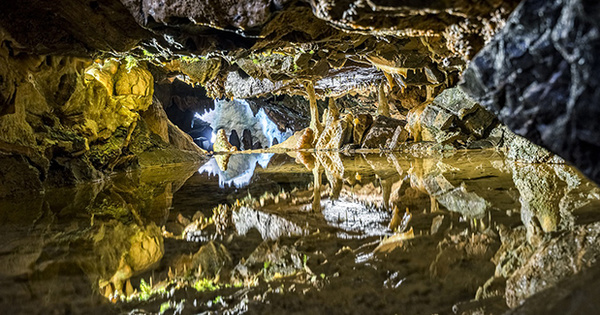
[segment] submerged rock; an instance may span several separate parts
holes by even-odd
[[[206,278],[212,278],[222,272],[225,272],[232,267],[232,260],[231,256],[223,244],[219,244],[211,241],[204,245],[192,256],[191,263],[189,270],[195,273],[196,276]]]
[[[519,305],[527,298],[546,289],[558,284],[562,280],[591,267],[600,256],[600,223],[594,223],[578,227],[574,230],[549,241],[536,250],[526,264],[520,268],[507,280],[506,291],[506,301],[511,308]]]
[[[145,227],[140,227],[136,225],[126,225],[119,223],[102,225],[97,233],[93,236],[94,246],[94,252],[97,256],[103,258],[99,261],[82,261],[83,268],[91,275],[98,273],[101,277],[98,281],[99,289],[105,293],[112,292],[127,293],[125,286],[133,276],[156,266],[164,254],[163,238],[160,229],[153,223]]]
[[[303,258],[301,254],[295,247],[266,241],[258,246],[247,259],[236,266],[232,276],[244,279],[251,279],[261,274],[267,279],[273,278],[275,276],[288,276],[293,274],[300,270],[304,270]]]
[[[283,218],[273,214],[269,214],[246,207],[242,207],[232,213],[232,221],[239,235],[244,235],[253,228],[259,231],[263,240],[275,240],[283,236],[298,235],[304,235],[305,231],[296,224]]]

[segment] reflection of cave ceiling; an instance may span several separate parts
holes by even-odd
[[[198,0],[153,1],[149,0],[42,1],[4,1],[0,6],[1,12],[11,12],[0,17],[3,36],[14,53],[61,54],[82,56],[100,52],[119,55],[127,52],[156,64],[186,56],[179,61],[163,64],[166,71],[184,72],[191,80],[204,85],[211,96],[247,97],[265,95],[273,92],[297,94],[302,80],[314,81],[318,96],[338,96],[351,92],[370,92],[375,90],[373,85],[384,80],[391,83],[393,95],[401,107],[410,108],[454,83],[468,60],[487,42],[519,1],[352,1],[314,0],[308,1],[264,0],[257,1],[225,0],[202,1]]]

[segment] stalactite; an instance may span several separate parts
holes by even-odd
[[[390,86],[390,91],[392,90],[395,85],[394,79],[390,73],[383,71],[383,73],[386,78],[388,82],[389,88]]]

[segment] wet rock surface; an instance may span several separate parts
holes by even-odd
[[[600,150],[599,131],[589,119],[598,115],[596,88],[599,82],[594,76],[600,64],[597,57],[599,24],[593,15],[599,10],[596,3],[574,0],[569,0],[550,2],[529,0],[523,2],[507,22],[506,26],[486,48],[479,53],[463,76],[463,88],[516,133],[556,153],[576,165],[588,176],[596,181],[600,181],[600,169],[596,161]]]

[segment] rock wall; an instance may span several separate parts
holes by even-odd
[[[538,0],[525,0],[515,11],[495,39],[478,54],[464,74],[462,87],[485,107],[493,113],[513,131],[550,150],[578,166],[581,171],[595,181],[600,183],[600,165],[597,161],[600,154],[600,126],[596,121],[600,114],[598,89],[600,84],[596,74],[600,71],[600,59],[597,55],[600,50],[600,21],[597,17],[600,10],[600,5],[596,2],[573,0],[543,1]]]
[[[199,159],[202,152],[193,143],[190,137],[168,122],[161,105],[153,104],[153,77],[144,65],[112,59],[94,61],[75,57],[33,55],[25,53],[16,53],[11,49],[9,40],[0,43],[0,155],[1,165],[0,170],[3,180],[0,197],[42,189],[44,185],[61,185],[101,179],[112,170],[133,168]]]

